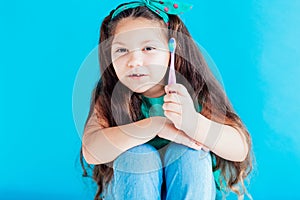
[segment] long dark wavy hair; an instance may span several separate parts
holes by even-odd
[[[179,17],[175,15],[169,15],[169,19],[168,30],[169,37],[174,37],[177,42],[175,64],[176,71],[184,78],[177,81],[188,87],[193,87],[189,91],[193,99],[197,101],[202,107],[201,114],[206,117],[214,121],[240,129],[246,139],[249,149],[248,153],[244,161],[240,162],[229,161],[222,158],[211,152],[212,156],[216,162],[212,171],[220,170],[221,173],[219,181],[226,188],[225,193],[232,191],[236,193],[239,197],[243,198],[244,194],[248,195],[244,182],[252,170],[252,163],[253,157],[251,139],[247,130],[239,117],[235,112],[222,87],[211,72],[204,59],[198,47],[192,39],[190,34],[186,27]],[[113,19],[111,19],[114,10],[103,20],[100,31],[99,48],[99,56],[100,68],[102,75],[93,92],[88,120],[93,110],[95,109],[102,122],[102,127],[111,127],[134,122],[140,120],[142,116],[140,107],[142,102],[140,94],[132,92],[125,86],[120,83],[113,67],[110,48],[115,29],[120,20],[129,17],[136,18],[141,17],[149,20],[153,20],[164,24],[161,18],[151,11],[146,7],[142,6],[125,10]],[[83,168],[83,176],[90,177],[89,172],[92,171],[92,177],[97,184],[98,188],[94,198],[96,200],[101,200],[100,195],[111,180],[113,176],[113,168],[108,166],[107,164],[89,165],[84,160],[81,146],[80,157],[80,161]],[[113,95],[118,94],[118,99],[114,101]],[[188,39],[181,39],[183,34]],[[188,83],[184,81],[188,79]]]

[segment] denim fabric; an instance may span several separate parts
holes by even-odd
[[[139,145],[130,149],[119,156],[113,163],[114,173],[113,178],[101,195],[104,200],[121,200],[125,199],[136,200],[195,200],[199,199],[204,200],[212,200],[216,198],[216,189],[212,169],[211,157],[209,153],[210,152],[198,151],[182,145],[171,142],[168,146],[167,144],[165,151],[161,153],[152,146],[148,144]]]

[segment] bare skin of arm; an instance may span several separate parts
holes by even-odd
[[[185,145],[198,150],[202,148],[205,150],[210,150],[222,158],[233,161],[243,161],[248,153],[248,147],[242,134],[236,129],[232,127],[214,122],[208,119],[199,113],[197,113],[197,117],[190,121],[191,125],[189,130],[182,131],[177,129],[171,122],[164,117],[153,117],[145,119],[129,124],[120,126],[105,128],[98,123],[98,119],[95,113],[93,113],[87,123],[84,132],[82,140],[83,155],[86,161],[90,164],[101,164],[110,162],[117,158],[122,153],[131,148],[145,143],[157,136]],[[212,128],[210,127],[218,127],[218,131],[217,134],[211,134]]]
[[[157,118],[140,120],[140,121],[126,125],[104,128],[98,122],[98,118],[94,112],[90,117],[85,127],[84,134],[82,140],[82,147],[83,155],[86,161],[90,164],[101,164],[113,161],[119,155],[130,148],[144,143],[150,140],[155,137],[158,131],[157,127],[161,127],[162,120],[158,120]]]
[[[217,155],[225,159],[239,162],[243,161],[246,157],[249,149],[245,137],[242,133],[242,131],[235,128],[231,126],[218,123],[211,120],[207,118],[199,113],[197,113],[197,116],[193,118],[195,120],[191,120],[191,124],[195,124],[188,127],[191,128],[186,130],[185,129],[185,133],[203,145],[207,149],[213,152]]]
[[[117,158],[120,154],[131,148],[145,143],[151,140],[157,135],[160,137],[185,145],[198,150],[201,149],[201,146],[197,145],[195,140],[194,140],[181,131],[175,128],[173,124],[166,118],[157,116],[145,119],[132,123],[120,126],[105,128],[99,124],[99,120],[94,112],[90,117],[85,127],[84,134],[82,140],[82,147],[83,155],[86,161],[90,164],[102,164],[110,162]]]

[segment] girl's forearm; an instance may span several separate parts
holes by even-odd
[[[98,122],[95,113],[90,118],[88,122],[85,127],[84,134],[82,140],[82,147],[83,155],[86,161],[90,164],[101,164],[110,162],[117,158],[120,154],[129,149],[133,147],[147,142],[156,136],[160,129],[163,125],[165,120],[163,117],[153,117],[145,119],[132,123],[120,126],[105,128],[101,127]]]
[[[211,151],[223,158],[228,160],[240,162],[246,158],[248,151],[248,147],[245,136],[241,132],[235,128],[231,126],[218,123],[211,120],[207,118],[199,113],[198,112],[196,117],[191,124],[197,124],[190,126],[190,130],[185,131],[189,136],[193,138],[197,141],[201,143]]]

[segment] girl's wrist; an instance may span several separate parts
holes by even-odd
[[[195,114],[190,115],[190,119],[189,123],[185,123],[187,124],[183,131],[190,137],[199,142],[203,144],[204,144],[206,133],[204,129],[204,127],[206,127],[207,126],[203,124],[207,124],[207,119],[199,113],[197,112],[193,113]]]
[[[170,123],[171,124],[173,123],[165,117],[161,116],[153,116],[155,117],[151,117],[157,128],[158,129],[155,129],[159,131],[155,134],[157,135],[159,132],[164,131],[169,131],[170,127]]]

